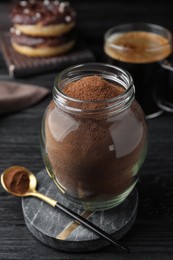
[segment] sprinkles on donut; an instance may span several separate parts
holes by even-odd
[[[68,1],[48,0],[31,0],[27,1],[20,1],[12,7],[11,14],[11,19],[13,26],[10,30],[11,34],[11,42],[14,49],[21,54],[33,57],[43,57],[54,56],[59,55],[68,51],[74,46],[75,42],[75,34],[74,32],[76,24],[76,13]]]

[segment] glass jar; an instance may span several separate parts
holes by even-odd
[[[137,183],[139,170],[144,160],[147,149],[147,128],[143,111],[135,99],[135,91],[132,78],[129,73],[117,67],[110,65],[99,63],[89,63],[70,67],[57,76],[54,84],[53,93],[53,98],[46,110],[43,119],[41,135],[41,139],[42,153],[46,168],[49,174],[54,181],[61,193],[78,207],[82,207],[87,210],[105,210],[120,204],[131,192]],[[72,98],[63,93],[63,89],[67,84],[80,79],[86,76],[91,76],[97,75],[110,82],[118,84],[125,89],[123,93],[113,98],[99,101],[85,101]],[[92,104],[96,104],[94,110]]]

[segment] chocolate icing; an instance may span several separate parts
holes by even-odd
[[[75,21],[76,19],[76,14],[74,10],[71,6],[69,2],[65,1],[58,1],[56,0],[52,1],[48,0],[40,1],[42,0],[34,1],[36,0],[32,0],[28,1],[21,1],[13,6],[12,10],[11,11],[11,17],[12,23],[16,24],[33,25],[38,23],[44,26],[44,25],[48,25],[66,23],[70,23]]]
[[[36,47],[41,45],[52,46],[56,46],[64,44],[74,39],[74,33],[73,31],[60,36],[52,37],[36,37],[28,36],[24,34],[17,34],[15,31],[11,33],[11,40],[15,42],[20,45],[23,45],[32,47]]]

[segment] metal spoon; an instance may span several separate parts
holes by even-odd
[[[5,177],[7,178],[8,175],[10,171],[11,166],[3,172],[1,176],[1,182],[4,189],[9,193],[15,196],[22,197],[32,196],[40,199],[44,201],[53,207],[56,207],[60,209],[67,214],[76,220],[81,224],[93,231],[101,237],[105,238],[107,240],[112,244],[117,247],[118,247],[126,252],[130,252],[129,248],[123,245],[118,242],[110,235],[103,230],[96,226],[92,223],[78,214],[72,211],[61,204],[57,201],[48,197],[43,194],[39,193],[36,189],[37,184],[37,180],[34,174],[27,169],[23,167],[21,168],[25,170],[28,175],[29,179],[29,186],[28,190],[24,193],[22,194],[16,193],[11,190],[6,186],[5,181]]]

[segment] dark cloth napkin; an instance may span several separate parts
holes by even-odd
[[[0,81],[0,115],[19,111],[30,106],[31,106],[39,101],[46,96],[49,92],[49,90],[43,87],[39,86],[32,85],[20,83],[5,81]]]

